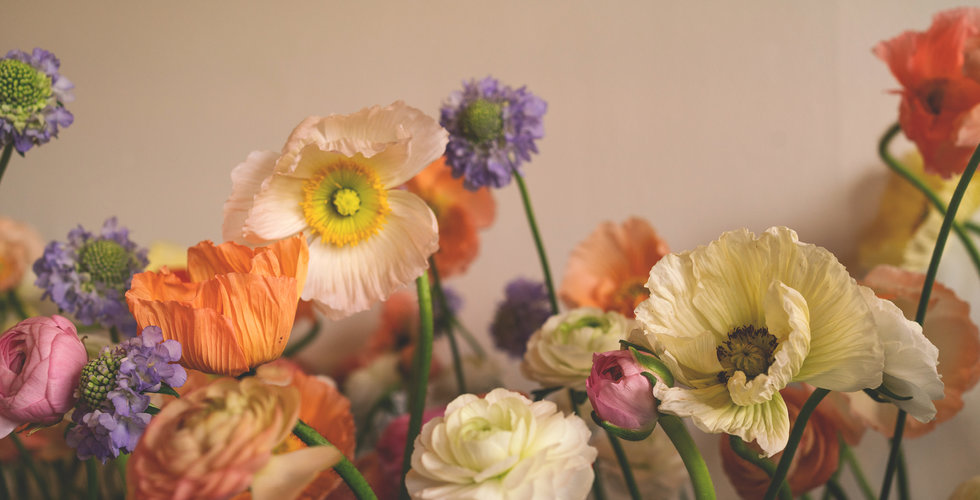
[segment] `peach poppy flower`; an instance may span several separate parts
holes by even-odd
[[[5,292],[14,288],[20,284],[24,276],[34,261],[42,255],[44,243],[37,231],[27,225],[6,217],[0,217],[0,292]]]
[[[569,259],[559,293],[560,298],[570,308],[595,307],[608,311],[618,312],[629,318],[634,318],[634,308],[649,296],[645,286],[652,266],[670,251],[668,245],[657,234],[651,225],[642,218],[632,217],[619,225],[605,221],[585,240],[574,249]]]
[[[472,191],[465,189],[462,178],[453,178],[451,169],[445,164],[445,157],[440,157],[405,184],[406,188],[424,200],[435,213],[439,229],[439,250],[433,255],[440,274],[444,278],[464,273],[480,251],[477,230],[487,228],[493,223],[495,215],[495,203],[489,188]]]
[[[923,335],[939,349],[938,371],[944,384],[944,397],[934,402],[936,413],[935,419],[927,423],[908,418],[904,433],[906,437],[918,437],[931,431],[938,424],[954,417],[964,406],[962,395],[975,386],[980,378],[980,333],[969,317],[969,304],[962,300],[951,290],[936,282],[931,295],[923,327]],[[871,288],[878,296],[893,301],[909,319],[914,317],[924,281],[924,275],[888,266],[878,266],[867,275],[862,284]],[[892,404],[876,403],[863,393],[851,393],[851,405],[854,412],[867,422],[869,426],[888,437],[893,434],[898,409]]]
[[[787,478],[794,497],[799,496],[808,491],[826,483],[838,467],[839,451],[838,433],[841,432],[836,411],[825,401],[821,401],[810,417],[788,471]],[[730,481],[740,496],[746,499],[763,498],[770,482],[769,476],[762,470],[735,454],[727,437],[720,440],[720,444],[723,468]],[[792,386],[781,390],[780,394],[787,405],[790,421],[794,423],[800,410],[814,389],[809,386]],[[770,458],[775,464],[783,457],[781,451]],[[757,452],[761,450],[756,443],[748,443],[749,448]]]
[[[126,293],[127,302],[141,329],[149,325],[160,326],[165,338],[178,340],[182,346],[181,365],[210,373],[237,375],[280,356],[288,340],[299,298],[307,273],[308,252],[305,237],[299,235],[261,248],[253,249],[230,242],[216,246],[208,240],[188,249],[188,271],[191,282],[183,281],[166,269],[133,275],[132,288]]]
[[[980,139],[980,8],[959,8],[940,12],[934,16],[932,26],[925,32],[907,31],[890,40],[881,42],[874,48],[874,54],[888,64],[891,71],[902,87],[899,121],[907,137],[917,145],[925,160],[926,170],[946,177],[963,172],[969,158]]]

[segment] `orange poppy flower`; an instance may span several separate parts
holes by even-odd
[[[406,188],[420,197],[428,204],[436,216],[439,229],[439,249],[434,255],[434,260],[442,278],[464,273],[478,254],[479,244],[477,230],[489,227],[493,222],[495,215],[495,203],[489,188],[472,191],[465,189],[462,178],[453,178],[449,167],[445,164],[444,157],[440,157],[405,184]]]
[[[188,249],[188,271],[191,281],[185,281],[165,268],[157,272],[145,272],[134,275],[131,289],[125,294],[128,304],[141,329],[152,324],[161,327],[165,339],[176,339],[182,346],[181,365],[209,373],[237,375],[280,356],[288,340],[299,298],[305,282],[309,255],[305,237],[298,235],[265,247],[253,249],[230,242],[216,246],[208,240]]]
[[[605,221],[585,240],[574,249],[569,259],[559,293],[560,299],[571,308],[586,307],[595,307],[608,311],[618,312],[630,318],[634,318],[634,308],[648,297],[648,292],[644,286],[654,264],[671,251],[668,246],[657,234],[651,225],[643,218],[633,217],[619,225]]]

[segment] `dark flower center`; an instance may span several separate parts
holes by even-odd
[[[774,352],[778,344],[777,338],[768,332],[767,328],[758,329],[750,325],[746,325],[735,329],[722,344],[716,348],[716,355],[724,370],[717,374],[721,382],[727,382],[736,371],[742,371],[748,380],[752,380],[760,374],[766,373],[774,361]]]
[[[461,119],[462,133],[466,138],[475,143],[486,143],[501,138],[503,130],[503,120],[500,104],[483,99],[477,99],[463,110]]]
[[[51,83],[48,77],[28,64],[15,59],[0,60],[0,107],[6,108],[8,107],[21,109],[34,107],[43,104],[51,94]]]
[[[610,378],[612,381],[617,382],[624,377],[624,373],[622,369],[617,363],[603,370],[602,374]]]
[[[940,78],[927,81],[917,92],[919,98],[929,112],[935,115],[941,114],[945,98],[946,91],[949,81],[944,78]]]
[[[113,349],[102,353],[98,358],[89,362],[83,367],[79,383],[79,398],[91,409],[97,409],[107,397],[108,393],[116,388],[116,379],[119,367],[124,356],[124,351]]]
[[[125,248],[115,241],[106,239],[93,241],[83,246],[79,252],[79,271],[89,273],[94,281],[103,283],[112,286],[122,287],[131,274],[131,265],[133,258]]]

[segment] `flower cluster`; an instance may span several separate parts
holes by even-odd
[[[164,383],[174,388],[182,386],[187,377],[185,370],[175,363],[181,358],[181,345],[172,339],[164,341],[160,327],[150,326],[142,330],[141,334],[122,343],[105,347],[98,357],[86,364],[81,373],[78,390],[78,404],[72,416],[73,425],[65,436],[69,445],[76,448],[79,459],[94,457],[104,462],[124,452],[132,452],[150,420],[147,410],[151,400],[146,393],[159,391]]]
[[[18,50],[11,50],[0,61],[0,147],[10,144],[22,155],[34,146],[41,145],[56,137],[60,127],[69,127],[73,122],[73,115],[63,106],[74,99],[71,90],[74,86],[70,81],[59,73],[60,61],[52,53],[36,47],[31,54]]]

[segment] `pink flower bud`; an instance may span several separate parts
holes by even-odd
[[[643,430],[652,428],[657,418],[657,402],[654,398],[650,381],[643,375],[644,369],[636,360],[630,352],[625,350],[618,350],[593,354],[593,364],[591,373],[586,382],[587,393],[594,410],[600,419],[622,428],[633,430]]]
[[[57,423],[74,404],[75,398],[73,394],[78,384],[82,369],[87,361],[87,354],[74,325],[64,317],[55,315],[51,317],[33,317],[20,322],[0,336],[0,437],[5,437],[17,427],[27,422],[48,425]]]

